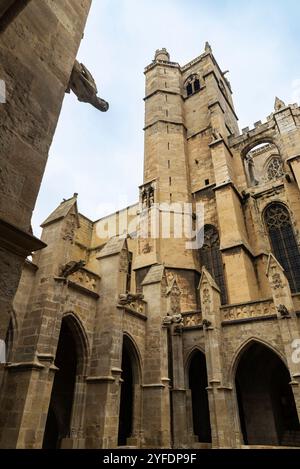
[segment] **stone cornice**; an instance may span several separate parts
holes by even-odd
[[[241,324],[243,323],[256,322],[268,321],[273,320],[277,320],[277,315],[275,314],[271,315],[263,316],[244,318],[231,320],[226,321],[222,321],[221,325],[224,327]]]
[[[68,287],[74,290],[76,290],[88,296],[90,296],[96,300],[100,298],[100,295],[97,293],[93,291],[86,288],[85,287],[70,280],[68,280],[67,283]]]
[[[186,326],[183,327],[183,332],[197,330],[203,330],[203,326],[201,323],[200,325]]]
[[[207,185],[206,185],[198,189],[193,191],[192,193],[194,196],[199,193],[208,191],[212,191],[216,186],[216,183],[212,183]]]
[[[204,81],[208,76],[213,75],[218,85],[218,87],[222,94],[225,100],[233,114],[237,121],[238,120],[239,120],[237,115],[231,103],[226,95],[222,89],[219,84],[219,80],[214,70],[210,70],[205,74],[203,76]]]
[[[256,192],[248,193],[250,193],[251,197],[255,199],[260,197],[265,194],[271,193],[277,190],[278,190],[282,191],[284,188],[284,183],[280,182],[279,183],[275,183],[273,182],[271,187],[265,188]],[[256,188],[251,188],[254,189]]]
[[[224,188],[228,186],[232,187],[232,188],[242,203],[243,199],[244,201],[243,197],[238,190],[235,185],[232,181],[227,181],[225,182],[215,186],[213,189],[213,191],[216,191]]]
[[[39,371],[45,368],[45,366],[39,362],[37,361],[31,361],[27,362],[21,362],[9,363],[6,365],[6,369],[8,369],[10,371],[20,371],[37,370]]]
[[[180,68],[182,73],[186,71],[193,66],[201,61],[205,58],[212,55],[210,53],[204,52],[204,53],[192,60]]]
[[[157,119],[157,120],[151,123],[146,125],[143,129],[144,131],[153,126],[157,124],[158,123],[163,123],[172,125],[176,125],[181,126],[187,131],[187,129],[185,125],[181,122],[169,121],[170,120],[161,119]]]
[[[188,140],[195,137],[200,134],[203,134],[209,130],[210,130],[210,126],[207,127],[196,132],[195,133],[188,136],[187,135],[187,140]]]
[[[230,245],[224,246],[220,246],[220,251],[223,252],[229,251],[232,250],[237,250],[241,249],[245,251],[252,259],[255,259],[256,257],[249,246],[248,246],[242,241],[238,241],[240,242],[233,243]]]
[[[223,114],[225,114],[225,112],[219,100],[217,100],[208,104],[208,108],[210,109],[215,106],[218,105],[220,108]]]
[[[294,155],[296,156],[292,156],[288,158],[287,158],[286,162],[289,164],[295,160],[300,160],[300,155]]]
[[[137,311],[136,311],[129,307],[125,305],[119,305],[118,303],[117,308],[120,309],[124,309],[125,313],[126,313],[137,318],[142,320],[143,321],[147,321],[148,317],[143,314]]]
[[[45,248],[46,244],[31,234],[4,220],[0,218],[0,246],[9,251],[22,257],[26,257],[35,251]]]
[[[233,156],[233,154],[230,148],[227,143],[224,139],[225,138],[220,138],[214,141],[209,144],[209,147],[212,148],[221,144],[222,142],[231,156],[232,158]]]
[[[178,68],[180,71],[180,65],[176,62],[167,61],[159,60],[153,60],[153,62],[147,66],[146,66],[144,70],[144,74],[145,74],[150,70],[156,67],[156,66],[160,66],[174,68]]]
[[[166,94],[180,96],[184,101],[184,98],[180,92],[176,92],[166,89],[157,89],[151,93],[150,94],[145,96],[143,99],[145,101],[152,97],[153,96],[159,93],[162,93]]]
[[[105,382],[114,382],[115,380],[116,379],[112,376],[108,376],[110,375],[105,376],[100,375],[98,376],[88,376],[84,379],[89,383],[95,383],[100,382],[98,383]]]

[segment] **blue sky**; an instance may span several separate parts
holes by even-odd
[[[300,74],[299,55],[300,33],[300,4],[295,0],[247,0],[94,0],[78,57],[91,71],[97,83],[99,95],[111,103],[108,113],[101,113],[87,104],[79,103],[74,95],[66,95],[33,217],[33,228],[36,235],[40,234],[39,225],[60,202],[78,192],[79,210],[93,220],[137,201],[138,187],[142,182],[143,167],[144,67],[150,63],[157,48],[166,47],[170,53],[171,59],[183,65],[203,52],[205,41],[210,41],[215,56],[223,70],[228,70],[240,127],[252,126],[255,121],[264,119],[272,112],[275,94],[288,103],[300,102]]]

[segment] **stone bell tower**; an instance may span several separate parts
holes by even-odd
[[[187,231],[183,229],[190,225],[195,232],[199,230],[199,217],[196,226],[195,215],[200,203],[204,205],[205,217],[208,212],[205,193],[207,187],[218,186],[229,183],[235,179],[232,158],[228,149],[229,136],[239,134],[238,126],[233,104],[230,84],[214,58],[210,45],[206,42],[205,51],[200,56],[183,66],[171,61],[168,51],[164,48],[156,51],[154,59],[145,69],[145,98],[144,183],[140,189],[140,200],[142,208],[151,208],[160,224],[155,236],[150,235],[151,221],[148,221],[149,236],[140,240],[135,266],[136,271],[146,268],[154,264],[164,264],[172,278],[176,277],[179,287],[186,289],[193,285],[198,284],[200,271],[199,257],[197,251],[187,246]],[[199,306],[195,290],[187,292],[188,302],[185,295],[180,298],[183,310],[195,309]],[[167,221],[166,209],[171,205],[170,222],[170,235],[164,233],[163,223]],[[214,194],[212,204],[222,204],[225,199]],[[181,210],[182,215],[180,223],[178,214]],[[204,223],[210,222],[204,219]]]

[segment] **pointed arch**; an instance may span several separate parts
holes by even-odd
[[[130,438],[135,438],[140,434],[141,420],[141,382],[142,374],[140,353],[137,344],[130,334],[123,332],[121,363],[121,384],[120,399],[119,418],[118,441],[118,446],[122,446],[127,445]]]
[[[85,374],[89,357],[90,357],[90,346],[88,337],[85,329],[79,317],[73,312],[67,312],[63,314],[63,319],[66,323],[72,332],[74,340],[76,345],[77,353],[78,367],[78,371],[80,371],[80,374]]]
[[[200,91],[201,87],[200,80],[198,74],[192,74],[185,80],[184,84],[184,88],[186,97],[193,95],[199,91]]]
[[[294,231],[290,213],[286,205],[281,202],[272,202],[266,206],[263,212],[263,219],[269,238],[272,250],[276,258],[284,269],[290,285],[291,291],[295,293],[300,291],[300,253],[299,248]]]
[[[214,225],[210,224],[205,224],[203,228],[202,228],[204,232],[203,237],[203,244],[199,251],[199,256],[200,264],[206,268],[213,278],[217,284],[221,292],[221,301],[222,305],[227,304],[227,293],[226,289],[225,276],[223,264],[222,254],[220,250],[220,241],[218,229]],[[202,239],[202,236],[199,238]]]
[[[43,448],[53,449],[63,447],[64,441],[72,437],[77,438],[79,430],[83,427],[84,414],[85,378],[87,367],[90,348],[88,339],[84,328],[79,318],[72,312],[66,312],[62,318],[56,351],[54,364],[57,368],[54,378],[44,433]]]
[[[186,383],[188,383],[188,377],[189,367],[194,354],[198,352],[200,352],[204,354],[205,356],[205,346],[203,346],[196,344],[198,345],[194,345],[191,349],[189,349],[185,356],[184,364],[184,368],[185,372]]]
[[[249,138],[245,145],[241,151],[241,155],[243,160],[245,159],[248,153],[257,147],[264,144],[268,144],[273,145],[278,149],[278,145],[274,138],[270,136],[265,136],[267,137],[256,138],[250,139],[249,143]]]
[[[135,370],[135,376],[134,376],[136,383],[141,382],[142,374],[142,358],[140,353],[139,348],[135,340],[132,336],[132,335],[125,331],[123,333],[123,346],[127,347],[128,350],[131,357],[132,358]]]
[[[187,388],[189,389],[191,406],[191,415],[193,431],[199,442],[204,443],[211,443],[211,434],[210,417],[208,395],[207,391],[208,381],[206,359],[205,353],[198,347],[194,347],[188,358],[186,365],[187,383]]]
[[[291,377],[284,358],[275,348],[261,340],[253,338],[245,342],[238,352],[233,369],[234,373],[234,386],[241,432],[244,444],[255,445],[268,445],[297,446],[297,442],[300,436],[300,428],[294,396],[290,384]]]
[[[240,359],[243,354],[253,343],[257,343],[262,345],[268,348],[278,356],[287,367],[287,362],[284,354],[271,344],[263,339],[259,337],[255,336],[251,336],[243,342],[240,345],[236,351],[232,359],[231,364],[229,368],[229,383],[234,383],[234,379],[237,367]]]

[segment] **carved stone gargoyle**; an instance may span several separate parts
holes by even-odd
[[[79,261],[71,261],[61,267],[60,276],[66,278],[72,274],[76,272],[85,266],[85,261],[81,260]]]
[[[203,319],[202,324],[205,329],[206,329],[212,326],[212,325],[211,321],[207,320],[208,319]]]
[[[119,297],[119,304],[122,305],[126,305],[130,304],[135,301],[142,300],[144,299],[144,295],[140,293],[127,293],[123,294],[120,294]]]
[[[67,90],[66,91],[68,94],[72,90],[77,97],[80,102],[84,102],[89,103],[100,111],[105,112],[109,109],[109,104],[104,100],[97,96],[98,90],[95,81],[93,77],[87,68],[81,63],[76,60],[73,68]]]
[[[280,304],[277,308],[278,311],[281,316],[281,318],[286,318],[290,317],[289,311],[288,310],[285,305]]]
[[[183,319],[181,314],[179,313],[177,314],[169,315],[168,313],[163,319],[163,325],[170,325],[174,323],[175,324],[181,324],[183,323]]]

